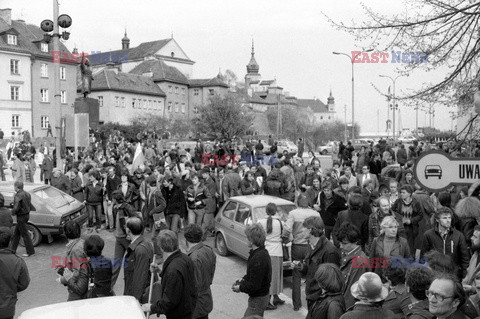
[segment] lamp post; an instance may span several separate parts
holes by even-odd
[[[395,132],[396,128],[395,126],[396,122],[395,117],[395,110],[398,109],[398,105],[396,102],[396,95],[395,84],[397,79],[403,75],[398,75],[397,77],[393,78],[389,76],[383,75],[379,75],[380,77],[389,78],[393,83],[393,94],[391,98],[392,102],[391,106],[392,110],[393,125],[392,128],[392,136],[394,143],[395,141]]]
[[[373,49],[369,49],[361,52],[357,52],[357,54],[350,56],[349,54],[340,52],[332,52],[333,54],[338,55],[342,55],[346,56],[350,60],[352,69],[352,134],[351,138],[353,142],[355,135],[355,129],[354,122],[355,118],[354,101],[354,61],[356,57],[362,53],[370,52],[374,50]]]
[[[53,51],[56,52],[60,51],[59,46],[59,39],[62,38],[68,41],[70,33],[66,31],[59,33],[59,27],[65,28],[69,28],[72,23],[71,17],[65,14],[59,15],[59,9],[58,0],[53,0],[53,20],[43,20],[41,23],[41,29],[45,32],[44,39],[47,43],[51,40],[53,41]],[[56,149],[56,167],[62,169],[62,163],[61,150],[63,137],[62,134],[62,111],[61,107],[60,76],[60,61],[53,62],[54,70],[53,74],[54,84],[54,95],[53,104],[54,108],[57,112],[56,128],[57,133],[55,150]],[[53,35],[49,33],[53,31]]]

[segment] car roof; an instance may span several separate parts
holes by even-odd
[[[89,319],[93,318],[116,319],[136,319],[145,318],[138,302],[133,296],[113,296],[111,297],[95,298],[52,304],[31,309],[24,311],[19,317],[19,319],[41,319],[62,318]]]
[[[243,196],[237,196],[230,198],[231,200],[239,202],[250,206],[257,207],[262,207],[267,205],[270,203],[274,203],[277,205],[296,205],[292,202],[278,197],[267,195],[247,195]]]
[[[49,187],[48,185],[41,183],[24,183],[24,190],[28,192],[30,192],[36,189],[41,188]],[[4,182],[0,182],[0,192],[9,191],[13,191],[14,189],[14,181],[2,181]]]

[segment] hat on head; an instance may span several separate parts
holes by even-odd
[[[353,297],[362,301],[373,302],[378,302],[382,301],[387,297],[388,293],[388,289],[383,286],[381,279],[376,273],[371,272],[367,272],[360,276],[359,280],[352,285],[350,290]]]
[[[135,172],[137,174],[143,174],[143,171],[140,167],[136,169]]]

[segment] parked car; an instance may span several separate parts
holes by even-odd
[[[145,319],[145,315],[138,301],[133,296],[113,296],[111,297],[106,297],[86,299],[59,303],[33,308],[25,311],[21,313],[18,319],[40,319],[63,318],[88,319],[96,318],[109,319]]]
[[[74,198],[52,186],[39,183],[24,183],[24,190],[31,194],[32,209],[27,227],[31,237],[34,246],[39,245],[43,236],[48,236],[51,242],[52,235],[63,234],[63,227],[66,222],[71,220],[75,220],[81,225],[87,221],[88,215],[86,211],[85,205]],[[0,182],[0,193],[5,197],[5,207],[13,208],[14,190],[14,181],[8,181],[6,182]],[[14,222],[16,225],[16,216],[13,216]],[[20,243],[23,244],[23,238]]]
[[[297,208],[294,203],[281,198],[267,195],[249,195],[247,196],[238,196],[230,198],[223,206],[218,213],[216,217],[215,230],[215,245],[220,255],[226,256],[231,252],[245,259],[248,259],[250,249],[248,243],[245,233],[246,226],[266,217],[266,207],[268,203],[275,203],[282,215],[286,218],[291,210]]]
[[[292,142],[288,140],[279,140],[277,146],[277,153],[283,153],[284,150],[287,150],[289,154],[297,154],[298,152],[298,147]]]
[[[360,151],[362,147],[362,146],[367,147],[371,145],[369,144],[373,142],[373,140],[367,139],[354,139],[352,143],[353,146],[356,151]]]
[[[338,146],[336,142],[332,141],[331,141],[326,144],[318,147],[317,149],[319,154],[325,155],[333,153],[334,148],[335,149],[338,149]]]

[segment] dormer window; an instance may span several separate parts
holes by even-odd
[[[7,43],[10,45],[17,45],[17,35],[8,34],[7,37]]]
[[[48,52],[48,44],[46,43],[41,43],[40,48],[42,52]]]
[[[173,52],[171,52],[171,57],[174,57],[175,55],[175,53]]]

